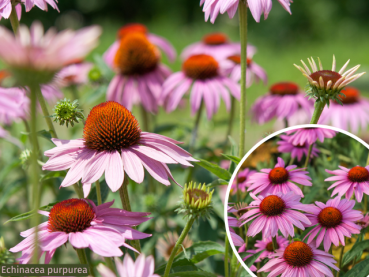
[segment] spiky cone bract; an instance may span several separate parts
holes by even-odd
[[[0,239],[0,264],[13,264],[15,261],[15,259],[12,253],[11,253],[6,249],[4,239],[2,236]]]
[[[181,206],[176,210],[176,212],[185,214],[184,218],[193,219],[197,219],[201,217],[209,218],[212,208],[211,203],[212,197],[214,190],[210,191],[210,188],[205,185],[206,184],[196,186],[196,183],[190,182],[189,184],[185,184],[183,191],[183,198],[181,202]]]
[[[340,91],[345,88],[347,85],[361,77],[365,72],[360,73],[353,75],[359,69],[360,65],[358,65],[350,69],[345,71],[346,68],[350,60],[349,59],[337,73],[336,68],[336,60],[334,54],[333,57],[332,70],[324,70],[321,62],[318,56],[318,67],[315,61],[312,57],[308,61],[310,65],[311,69],[301,60],[303,67],[298,65],[294,64],[295,67],[301,71],[304,76],[308,79],[308,84],[306,90],[307,95],[311,98],[315,98],[317,102],[324,102],[329,108],[330,100],[335,101],[340,104],[343,105],[339,97],[345,97],[345,95]]]
[[[59,122],[60,126],[66,124],[67,128],[69,123],[73,128],[74,126],[74,122],[79,123],[79,120],[83,120],[85,118],[83,114],[83,110],[77,108],[79,107],[78,100],[74,100],[72,103],[69,99],[64,98],[66,99],[58,101],[54,108],[54,114],[50,117],[54,117],[54,122]]]

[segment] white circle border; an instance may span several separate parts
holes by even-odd
[[[236,176],[242,165],[251,153],[262,144],[278,135],[287,131],[304,128],[316,128],[329,129],[338,132],[342,133],[354,139],[359,142],[363,145],[369,150],[369,145],[361,139],[355,135],[347,131],[334,127],[325,125],[315,124],[304,124],[302,125],[297,125],[290,127],[282,129],[271,134],[264,138],[252,147],[241,160],[236,168],[233,173],[227,188],[225,201],[224,202],[224,219],[226,229],[226,233],[233,252],[236,256],[238,260],[246,271],[253,277],[257,277],[246,265],[239,254],[231,238],[229,229],[228,218],[228,201],[231,187],[230,184],[232,184]]]

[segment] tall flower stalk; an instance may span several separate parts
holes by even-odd
[[[241,79],[240,83],[241,87],[240,108],[240,131],[239,152],[239,156],[242,158],[245,153],[245,142],[246,120],[246,79],[247,57],[247,6],[245,0],[240,0],[239,5],[239,21],[241,49]]]

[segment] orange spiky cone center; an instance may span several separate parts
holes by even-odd
[[[364,167],[358,166],[354,166],[356,167],[351,168],[349,172],[348,173],[348,177],[350,181],[355,182],[361,182],[368,181],[369,179],[369,171]]]
[[[269,195],[262,200],[259,207],[261,212],[265,215],[270,216],[274,216],[282,214],[285,209],[286,206],[284,200],[279,197],[275,195]]]
[[[341,211],[336,208],[332,207],[327,207],[323,209],[322,209],[318,216],[318,220],[321,225],[327,228],[330,228],[338,226],[342,221],[342,215]]]
[[[285,250],[283,255],[284,259],[290,266],[297,267],[302,267],[307,265],[310,264],[313,259],[313,252],[309,245],[305,243],[300,241],[295,241],[297,242],[293,242],[287,246]]]
[[[76,232],[81,232],[91,226],[91,221],[95,218],[95,214],[93,210],[87,202],[83,200],[79,199],[68,199],[60,202],[53,206],[53,207],[50,211],[48,223],[48,230],[51,232],[63,232],[67,233]]]
[[[221,33],[214,33],[212,34],[211,34],[204,36],[202,41],[205,43],[205,44],[214,46],[219,45],[225,44],[228,42],[228,38],[225,34]]]
[[[360,94],[359,90],[355,89],[357,88],[350,87],[346,87],[345,89],[340,92],[346,96],[346,97],[339,95],[338,97],[344,105],[345,104],[353,104],[359,102]]]
[[[187,77],[188,77],[192,79],[198,79],[203,80],[213,78],[217,76],[218,76],[218,63],[212,56],[203,54],[198,54],[200,55],[194,55],[188,58],[183,64],[182,68]]]
[[[269,180],[274,184],[280,184],[284,183],[288,180],[289,176],[289,172],[283,167],[276,167],[271,170],[269,174]]]
[[[151,43],[149,41],[144,34],[140,33],[128,33],[120,40],[120,44],[114,58],[114,65],[120,70],[121,74],[126,75],[143,75],[147,73],[151,72],[156,69],[160,59],[160,53],[155,46]]]
[[[112,101],[108,101],[95,106],[87,117],[84,129],[83,136],[87,148],[99,151],[107,150],[108,151],[120,150],[128,147],[137,144],[140,138],[141,131],[138,122],[129,110],[120,104]]]
[[[299,90],[299,86],[294,83],[290,82],[281,82],[273,85],[270,89],[271,94],[276,95],[282,95],[280,96],[289,95],[294,95],[298,94]]]
[[[117,35],[118,39],[120,39],[130,33],[140,33],[146,35],[148,32],[148,30],[146,26],[142,24],[136,23],[129,23],[131,24],[127,24],[119,29]]]

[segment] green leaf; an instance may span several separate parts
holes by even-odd
[[[180,272],[169,274],[169,277],[216,277],[219,275],[216,275],[216,274],[204,271],[187,271],[185,272]]]
[[[3,181],[5,178],[12,170],[20,165],[20,160],[17,159],[3,167],[0,172],[0,184],[3,184]],[[0,190],[1,192],[1,188],[0,186]]]
[[[354,245],[352,249],[344,254],[343,261],[343,266],[347,265],[352,260],[359,255],[361,256],[361,254],[364,250],[369,248],[369,240],[367,240],[358,243]]]
[[[242,267],[240,277],[254,277],[244,269]]]
[[[209,162],[205,160],[201,159],[198,159],[201,161],[197,163],[197,164],[215,175],[221,179],[228,181],[229,181],[231,177],[231,173],[217,165]]]
[[[232,155],[222,154],[222,156],[223,156],[227,159],[231,161],[232,161],[238,165],[240,163],[241,159],[238,157]]]
[[[367,277],[369,272],[369,262],[366,260],[363,261],[356,265],[349,271],[343,276],[345,277]]]
[[[37,132],[37,136],[42,137],[50,141],[51,141],[51,139],[52,137],[50,132],[45,130],[42,130]]]
[[[182,260],[174,261],[172,265],[171,270],[172,273],[188,271],[192,272],[201,270],[197,267],[190,261],[186,259],[180,259]],[[167,264],[165,264],[156,269],[155,273],[160,275],[164,274],[165,270]]]
[[[255,254],[247,259],[246,258],[245,264],[249,267],[251,267],[259,256],[263,253],[261,252],[265,252],[263,251],[265,250],[261,251]]]
[[[225,250],[223,246],[218,243],[211,241],[201,241],[203,242],[199,242],[195,243],[190,247],[186,249],[186,253],[190,260],[192,262],[195,264],[202,261],[207,258],[214,255],[219,254],[224,254]],[[176,256],[175,261],[177,260],[184,259],[186,255],[182,252]]]
[[[320,188],[319,186],[313,186],[312,188],[311,186],[310,192],[307,194],[305,196],[302,201],[302,203],[307,204],[312,203],[312,202],[315,198],[316,194],[319,192]]]
[[[65,177],[66,175],[66,171],[57,171],[53,172],[50,172],[42,176],[40,179],[41,183],[43,181],[45,181],[49,179],[61,177]]]
[[[12,221],[19,221],[27,219],[35,215],[35,213],[34,211],[30,211],[13,217],[4,223],[5,224]],[[40,207],[39,210],[46,211],[50,211],[53,206],[59,202],[54,202],[56,203],[49,203],[48,205]]]
[[[102,203],[104,203],[106,200],[108,196],[110,189],[107,185],[105,180],[104,180],[100,182],[100,186],[101,192]],[[96,186],[92,188],[90,194],[89,193],[88,199],[92,200],[95,204],[96,205],[98,205],[97,200]]]
[[[221,185],[228,185],[228,182],[224,180],[220,179],[218,179],[209,184],[207,186],[211,188],[214,187]]]
[[[8,185],[7,185],[5,189],[3,189],[0,195],[0,211],[8,201],[8,200],[11,196],[15,194],[21,189],[22,189],[23,185],[26,184],[26,178],[21,178],[13,182],[12,182]]]

